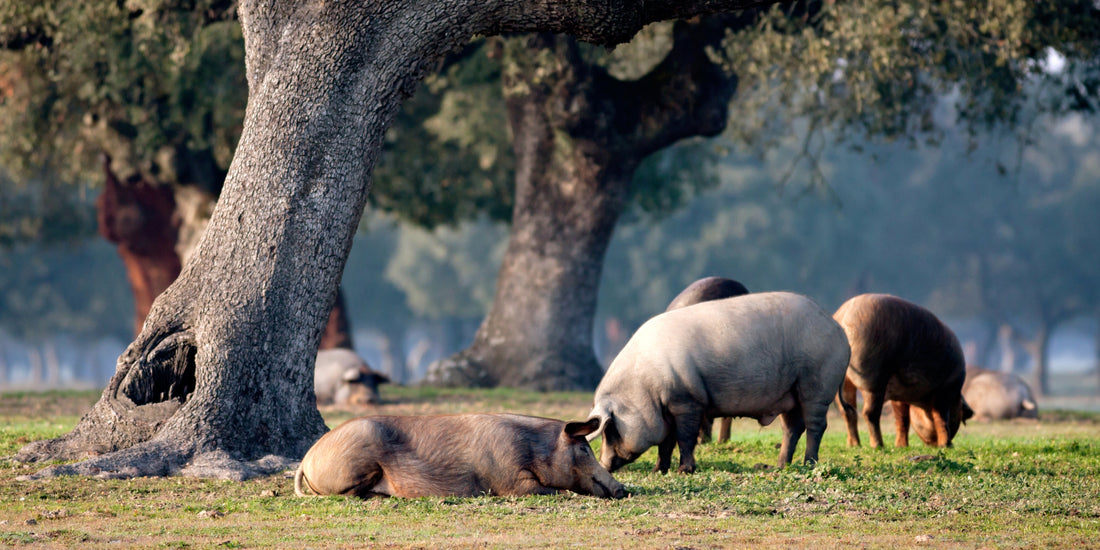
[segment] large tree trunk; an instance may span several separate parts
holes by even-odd
[[[313,394],[312,364],[369,188],[369,174],[379,155],[385,131],[400,105],[434,62],[478,33],[565,31],[604,42],[622,42],[651,20],[744,6],[744,0],[693,2],[667,0],[608,4],[591,0],[518,2],[476,0],[425,3],[386,1],[241,3],[240,16],[244,30],[250,96],[242,136],[217,208],[194,254],[175,283],[157,298],[140,334],[119,359],[117,370],[100,400],[70,434],[58,439],[31,443],[16,456],[22,460],[68,459],[99,455],[75,464],[53,466],[34,475],[85,474],[116,476],[183,474],[239,478],[286,469],[326,430]]]
[[[515,199],[509,243],[498,276],[493,304],[469,348],[432,366],[429,383],[462,386],[506,386],[542,390],[589,390],[595,388],[603,374],[591,344],[598,289],[605,252],[624,207],[635,169],[644,157],[686,136],[715,134],[725,127],[727,109],[737,78],[724,74],[705,57],[705,48],[716,46],[728,25],[751,21],[750,14],[676,26],[672,52],[648,75],[631,83],[617,80],[599,66],[584,62],[575,39],[559,35],[536,35],[510,40],[505,47],[503,81],[516,158]]]

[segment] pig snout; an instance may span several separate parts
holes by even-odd
[[[605,479],[601,480],[597,477],[593,477],[592,480],[597,487],[599,487],[599,491],[594,491],[595,496],[606,498],[621,499],[626,497],[625,487],[620,483],[615,480],[608,474]]]
[[[372,405],[380,403],[380,395],[376,387],[371,387],[364,383],[360,382],[345,383],[340,392],[347,396],[342,402],[352,405]]]

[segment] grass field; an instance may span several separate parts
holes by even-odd
[[[940,451],[918,445],[907,449],[846,448],[840,418],[831,416],[818,467],[769,468],[777,460],[778,424],[763,429],[751,421],[736,420],[731,443],[702,445],[697,453],[700,470],[695,476],[651,474],[655,449],[615,475],[633,495],[618,502],[579,496],[395,499],[297,498],[287,474],[240,483],[179,478],[115,480],[65,478],[34,482],[14,480],[38,468],[0,458],[0,547],[71,548],[339,548],[373,546],[392,548],[716,548],[761,547],[1096,548],[1100,544],[1100,414],[1043,410],[1041,422],[972,423],[962,428],[954,448]],[[538,394],[514,391],[435,390],[383,387],[386,404],[372,410],[388,414],[508,411],[570,419],[583,419],[592,401],[589,393]],[[9,457],[28,441],[66,433],[99,396],[94,392],[0,393],[0,457]],[[331,427],[361,411],[323,410]]]

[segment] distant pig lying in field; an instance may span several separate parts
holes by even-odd
[[[745,295],[749,293],[748,289],[738,281],[726,278],[713,276],[696,280],[679,293],[666,308],[666,312],[703,302]],[[698,443],[705,443],[711,440],[715,418],[705,417],[701,423]],[[720,427],[718,441],[724,442],[729,440],[732,418],[725,417],[720,419]]]
[[[690,473],[695,470],[694,448],[703,417],[751,416],[765,426],[781,415],[784,431],[778,465],[791,463],[800,434],[807,431],[806,463],[816,463],[822,434],[826,427],[826,412],[843,379],[849,353],[848,342],[839,326],[812,300],[794,293],[774,292],[709,301],[659,314],[641,326],[610,366],[597,388],[590,417],[600,421],[600,428],[590,439],[602,434],[601,464],[611,472],[630,462],[654,445],[660,446],[656,471],[665,472],[669,469],[673,447],[680,446],[680,472]]]
[[[353,350],[342,348],[320,350],[317,356],[314,375],[316,397],[318,405],[334,404],[339,405],[358,405],[375,404],[381,402],[377,386],[390,380],[384,375],[374,371]]]
[[[1038,413],[1036,401],[1029,386],[1018,375],[971,366],[966,368],[966,379],[962,389],[963,396],[968,404],[973,410],[975,419],[983,421],[1018,418],[1038,418]]]
[[[871,446],[877,448],[883,445],[880,424],[881,411],[886,400],[892,401],[897,432],[895,446],[907,447],[911,412],[915,419],[913,423],[928,427],[915,430],[926,444],[940,447],[949,446],[961,423],[973,414],[961,394],[965,373],[965,365],[962,350],[954,333],[928,310],[897,297],[883,294],[864,294],[852,298],[843,304],[833,316],[846,332],[851,346],[851,358],[842,390],[837,396],[838,406],[846,418],[849,446],[859,446],[855,405],[857,388],[862,393],[864,401],[863,414],[868,424]]]
[[[565,423],[557,420],[509,414],[465,414],[432,416],[374,416],[350,420],[319,439],[303,458],[295,477],[295,494],[378,496],[406,497],[555,494],[561,490],[607,498],[623,498],[626,490],[598,462],[585,437],[597,429],[598,421]]]

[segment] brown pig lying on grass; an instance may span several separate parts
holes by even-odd
[[[371,416],[350,420],[320,438],[307,453],[295,474],[295,490],[298,495],[353,495],[361,497],[394,496],[404,497],[555,494],[562,490],[605,498],[623,498],[626,490],[598,462],[585,437],[596,430],[599,421],[565,423],[559,420],[508,414],[464,414],[428,416]]]
[[[863,414],[867,422],[872,447],[877,448],[883,444],[880,426],[881,411],[886,400],[892,401],[897,432],[895,446],[907,447],[911,411],[915,418],[916,432],[926,444],[940,447],[949,446],[961,423],[973,414],[961,394],[965,373],[965,364],[961,347],[954,333],[928,310],[897,297],[884,294],[864,294],[849,299],[833,315],[847,335],[851,348],[851,357],[841,392],[837,396],[838,406],[846,418],[849,446],[859,446],[855,405],[857,388],[864,396]]]

